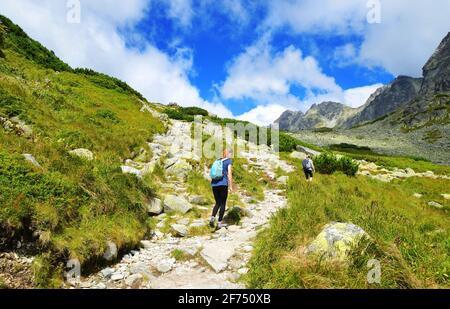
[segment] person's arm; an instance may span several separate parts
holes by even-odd
[[[314,166],[314,162],[311,158],[312,168],[313,166],[313,172],[316,173],[315,164]]]
[[[231,163],[228,167],[228,180],[230,189],[233,193],[235,190],[234,184],[233,181],[232,166]]]

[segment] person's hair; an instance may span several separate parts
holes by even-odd
[[[232,156],[234,152],[232,148],[225,148],[223,152],[223,157],[225,158],[229,156],[229,157],[233,157]]]

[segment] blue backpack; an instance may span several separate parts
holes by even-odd
[[[212,166],[210,172],[210,176],[212,180],[220,180],[224,177],[223,168],[223,164],[224,160],[220,159],[221,160],[216,160]]]

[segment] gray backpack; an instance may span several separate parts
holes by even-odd
[[[302,164],[304,170],[311,171],[313,170],[313,167],[312,160],[308,159],[305,159]]]

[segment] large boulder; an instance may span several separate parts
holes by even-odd
[[[309,255],[311,254],[320,256],[331,260],[335,260],[343,262],[347,260],[349,252],[356,247],[357,247],[361,240],[365,238],[369,238],[368,234],[361,228],[351,223],[338,223],[334,222],[325,226],[325,227],[312,243],[308,246],[305,253]]]
[[[199,195],[189,196],[189,202],[196,205],[200,205],[205,206],[203,205],[208,205],[209,203],[208,199],[202,196]]]
[[[305,153],[297,151],[293,151],[290,155],[290,157],[294,159],[304,160],[308,157],[307,156]]]
[[[203,259],[207,262],[216,273],[219,273],[227,268],[229,259],[234,255],[236,247],[233,243],[229,242],[219,241],[221,242],[210,243],[206,243],[203,249],[200,254]]]
[[[70,154],[78,157],[88,161],[92,161],[94,159],[94,155],[93,154],[90,150],[82,148],[78,148],[80,149],[76,149],[69,152]]]
[[[166,169],[167,175],[174,176],[181,178],[185,178],[190,171],[192,171],[193,168],[186,160],[182,159],[175,158],[170,160],[169,161],[166,165]]]
[[[185,198],[173,195],[167,195],[164,200],[164,211],[169,213],[172,212],[176,212],[184,214],[188,212],[192,209],[192,206]]]

